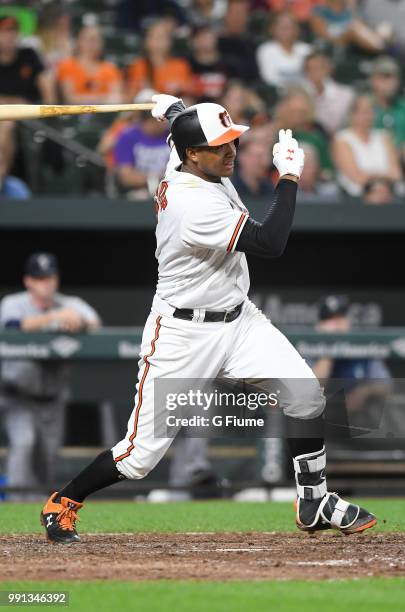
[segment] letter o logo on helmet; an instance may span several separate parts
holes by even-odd
[[[217,146],[236,140],[250,128],[247,126],[234,124],[229,114],[223,106],[213,103],[202,103],[190,107],[178,114],[172,123],[171,136],[181,161],[185,159],[186,149],[190,147]]]

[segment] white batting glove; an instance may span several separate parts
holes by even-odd
[[[182,101],[181,99],[174,96],[169,95],[165,94],[156,94],[152,96],[152,101],[156,104],[151,113],[153,117],[160,121],[164,121],[166,118],[166,113],[169,108],[174,104]]]
[[[281,177],[287,174],[290,174],[300,178],[304,165],[304,151],[298,145],[297,140],[292,137],[292,132],[290,129],[284,130],[283,129],[279,131],[279,142],[276,143],[273,148],[273,162],[277,169]]]

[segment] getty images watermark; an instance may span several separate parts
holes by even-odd
[[[198,437],[221,437],[225,429],[228,435],[235,434],[239,431],[239,436],[245,436],[247,432],[255,431],[255,436],[261,437],[265,436],[266,414],[272,410],[276,410],[279,405],[280,390],[273,390],[257,387],[254,382],[214,379],[160,379],[155,381],[155,436],[174,437],[181,427],[186,427],[191,435]]]
[[[175,437],[181,428],[186,428],[188,437],[280,438],[291,437],[324,437],[328,439],[405,437],[405,431],[399,432],[397,424],[396,406],[393,402],[400,386],[405,398],[405,380],[391,380],[363,379],[360,383],[351,379],[330,379],[326,381],[311,379],[157,379],[154,383],[154,437]]]
[[[166,394],[166,406],[167,410],[174,410],[185,407],[197,407],[206,412],[213,409],[227,407],[245,408],[248,410],[256,410],[259,408],[275,408],[278,404],[278,392],[273,393],[257,392],[249,392],[221,391],[215,388],[214,390],[209,392],[191,388],[186,391]]]

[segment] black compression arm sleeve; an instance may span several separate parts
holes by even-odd
[[[297,182],[286,179],[281,179],[276,189],[275,197],[266,214],[264,221],[260,223],[250,218],[248,218],[242,230],[236,246],[235,250],[263,257],[278,257],[283,253],[291,230],[296,204]]]
[[[169,121],[170,127],[177,115],[186,109],[186,107],[182,101],[183,100],[179,100],[179,101],[172,104],[167,110],[165,114],[166,119]]]

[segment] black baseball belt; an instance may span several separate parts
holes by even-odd
[[[176,308],[173,313],[173,317],[190,321],[194,320],[200,322],[233,322],[241,313],[243,303],[241,303],[231,310],[222,312],[212,311],[205,311],[204,316],[200,315],[201,309],[182,309]]]

